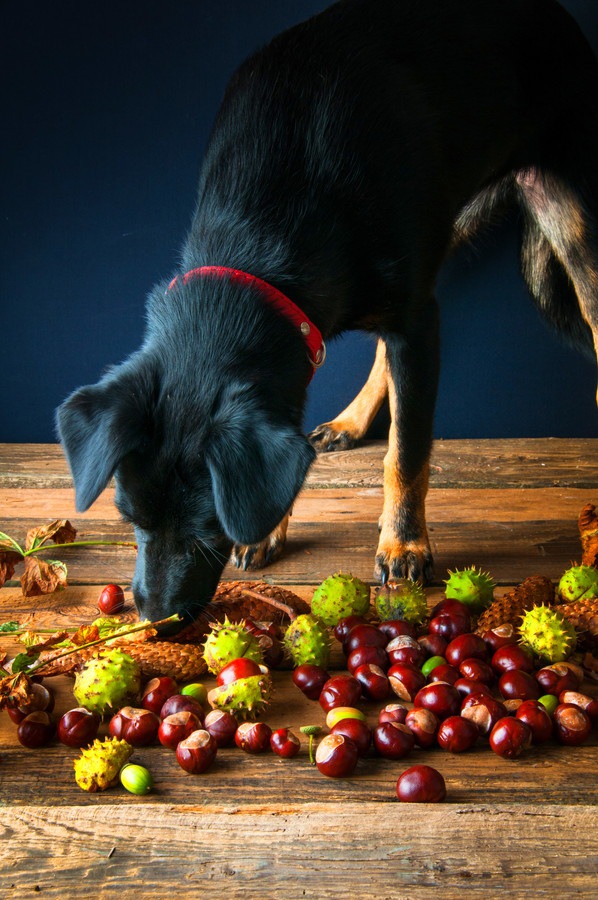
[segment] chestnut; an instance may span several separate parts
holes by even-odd
[[[97,603],[97,607],[104,615],[111,616],[115,615],[122,611],[125,605],[125,599],[123,590],[119,585],[113,584],[109,584],[104,587],[99,596]]]
[[[390,667],[389,658],[386,652],[383,648],[368,645],[357,647],[348,654],[347,661],[347,668],[353,676],[357,668],[367,664],[373,664],[385,671]]]
[[[406,724],[402,724],[398,722],[385,722],[376,726],[373,733],[373,738],[375,747],[379,755],[388,759],[399,759],[404,757],[412,751],[415,745],[415,737],[412,731]]]
[[[466,632],[470,631],[471,615],[468,606],[453,598],[445,598],[435,605],[431,611],[431,617],[435,617],[444,614],[448,615],[456,619],[460,619],[468,626]]]
[[[553,728],[553,723],[551,717],[544,706],[538,700],[530,699],[522,702],[517,709],[515,713],[516,718],[522,720],[530,727],[532,735],[532,742],[536,744],[545,742],[552,736]]]
[[[245,657],[240,657],[229,662],[217,673],[217,686],[224,686],[229,684],[242,678],[251,677],[262,674],[267,667],[262,667],[254,661]]]
[[[387,673],[392,690],[401,700],[412,701],[419,690],[425,685],[426,679],[420,669],[408,664],[397,663],[391,666]]]
[[[15,708],[7,708],[8,715],[15,724],[19,724],[27,715],[33,712],[41,711],[49,714],[54,710],[55,700],[53,692],[43,684],[34,682],[31,685],[30,694],[26,703],[19,707]]]
[[[397,722],[404,724],[408,710],[407,707],[400,704],[393,703],[385,706],[380,712],[378,718],[378,723],[382,724],[385,722]]]
[[[415,626],[412,624],[403,620],[388,620],[379,623],[378,630],[385,634],[388,642],[397,637],[402,635],[406,635],[412,637],[416,636]]]
[[[352,628],[348,635],[344,644],[344,649],[347,655],[353,650],[358,647],[369,646],[375,646],[385,648],[388,642],[387,636],[375,626],[367,623],[365,624],[359,624]]]
[[[578,691],[581,685],[583,677],[575,668],[563,663],[556,663],[549,666],[544,667],[538,670],[535,674],[536,679],[542,688],[542,693],[551,694],[558,696],[564,691]]]
[[[446,613],[442,613],[430,619],[428,626],[429,633],[437,634],[449,642],[458,636],[469,632],[470,628],[470,621],[459,617],[454,617]]]
[[[492,750],[500,756],[507,759],[517,758],[523,750],[530,746],[532,739],[532,730],[523,720],[510,716],[497,720],[490,733],[489,742]]]
[[[448,643],[442,636],[432,633],[428,633],[418,637],[418,642],[428,657],[432,657],[439,656],[444,658],[445,651]]]
[[[82,748],[87,746],[93,742],[97,736],[101,720],[100,716],[83,707],[76,707],[63,714],[58,723],[57,734],[59,741],[66,746]]]
[[[168,676],[154,677],[146,683],[143,693],[141,703],[142,707],[149,710],[159,716],[162,708],[168,699],[179,692],[179,688],[177,682]]]
[[[572,704],[559,704],[556,708],[553,716],[554,730],[555,737],[559,743],[570,746],[576,746],[581,744],[589,737],[592,727],[592,723],[588,714],[581,708]]]
[[[179,694],[174,694],[165,701],[160,711],[160,718],[163,719],[173,714],[186,711],[193,713],[202,724],[204,719],[204,711],[202,706],[192,697]]]
[[[318,701],[325,712],[337,706],[356,706],[361,698],[361,684],[357,679],[350,675],[339,675],[331,678],[324,684]]]
[[[216,757],[218,747],[216,741],[206,730],[198,729],[190,734],[187,738],[180,742],[176,748],[176,757],[179,764],[186,772],[193,774],[200,774],[207,770]]]
[[[365,619],[361,616],[357,615],[350,615],[339,620],[333,630],[334,636],[343,646],[351,630],[358,624],[367,624]]]
[[[391,640],[386,647],[386,651],[390,665],[401,663],[412,665],[415,667],[420,668],[424,662],[426,656],[425,651],[419,642],[413,638],[406,635],[402,635]]]
[[[475,634],[468,632],[459,635],[450,641],[446,649],[445,654],[446,661],[450,664],[458,668],[464,660],[473,658],[477,659],[486,660],[488,656],[487,646],[481,637]]]
[[[237,721],[231,713],[220,710],[212,710],[206,714],[204,722],[204,727],[212,736],[216,741],[219,748],[231,745],[234,741],[235,735],[238,725]]]
[[[357,748],[360,757],[365,756],[368,752],[372,742],[372,732],[368,725],[363,720],[352,718],[345,718],[336,723],[331,730],[331,734],[340,734],[354,742]]]
[[[514,644],[510,644],[498,648],[493,655],[491,661],[491,665],[494,671],[499,675],[511,669],[515,669],[530,673],[534,672],[534,665],[532,655],[522,647]]]
[[[477,726],[473,721],[459,715],[446,718],[440,725],[437,734],[437,742],[441,748],[453,753],[458,753],[465,752],[473,747],[477,741],[479,734],[479,730]]]
[[[483,682],[475,681],[465,678],[460,678],[455,681],[454,686],[463,697],[469,696],[471,694],[482,694],[486,696],[492,696],[492,692],[489,686]]]
[[[358,749],[354,741],[342,734],[329,734],[323,738],[316,749],[315,760],[319,771],[329,777],[347,777],[351,775],[356,767],[359,756]]]
[[[481,694],[471,694],[464,699],[461,706],[461,715],[466,718],[474,722],[482,735],[488,735],[496,723],[501,719],[507,717],[507,711],[503,703],[493,698],[480,693]]]
[[[111,718],[108,728],[109,732],[112,736],[123,740],[135,747],[148,746],[156,740],[161,722],[159,717],[154,713],[144,708],[140,709],[129,706],[124,707]]]
[[[428,748],[435,742],[439,724],[439,720],[435,714],[430,710],[425,708],[414,708],[407,713],[404,724],[412,731],[417,745],[422,748]]]
[[[462,677],[472,681],[479,682],[488,685],[492,685],[495,680],[495,675],[494,671],[488,662],[478,658],[467,658],[462,661],[459,666],[459,672]]]
[[[159,741],[162,746],[172,749],[176,749],[177,745],[188,737],[194,732],[202,728],[202,720],[189,710],[185,710],[165,717],[159,724],[157,731],[157,736]]]
[[[428,682],[443,681],[453,685],[456,683],[460,676],[459,670],[447,663],[437,666],[432,670],[428,676]]]
[[[284,649],[281,637],[281,631],[279,627],[276,623],[271,622],[260,624],[254,622],[250,619],[245,619],[245,625],[246,629],[257,638],[259,644],[263,654],[264,663],[267,667],[274,668],[280,666],[284,658]]]
[[[390,682],[385,672],[380,667],[373,664],[365,664],[357,668],[353,674],[361,686],[362,693],[365,698],[373,700],[384,700],[391,693]]]
[[[532,674],[515,669],[511,669],[501,674],[498,683],[498,689],[503,699],[537,700],[540,695],[540,686]]]
[[[588,715],[593,723],[598,722],[598,699],[590,697],[577,691],[563,691],[559,696],[559,703],[577,706],[585,711]]]
[[[270,747],[275,754],[283,758],[291,758],[297,755],[300,750],[300,740],[289,728],[285,727],[273,731],[270,737]]]
[[[235,734],[235,742],[238,747],[248,753],[257,754],[264,752],[270,747],[270,740],[272,733],[270,726],[263,722],[244,722],[239,725]]]
[[[304,664],[295,668],[292,676],[294,684],[298,687],[307,698],[315,701],[319,699],[324,684],[330,679],[330,675],[323,667],[311,664]]]
[[[403,802],[442,802],[446,796],[446,786],[443,776],[435,769],[426,765],[414,765],[403,772],[397,780],[396,791],[398,799]]]
[[[17,730],[17,736],[20,743],[25,747],[31,749],[37,748],[48,744],[54,735],[54,725],[47,712],[39,710],[26,715],[19,724]]]
[[[505,623],[487,631],[482,636],[491,654],[495,653],[497,649],[504,646],[518,643],[518,635],[514,626],[510,623]]]
[[[458,714],[460,710],[462,698],[457,688],[452,685],[442,682],[434,682],[424,686],[419,690],[414,699],[414,707],[423,707],[431,711],[441,720]]]

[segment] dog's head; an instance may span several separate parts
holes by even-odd
[[[234,542],[247,545],[264,539],[288,512],[315,455],[299,428],[281,414],[279,401],[269,405],[265,391],[229,367],[197,374],[198,359],[185,361],[185,347],[173,342],[173,357],[162,343],[159,354],[151,341],[121,366],[110,371],[98,384],[78,389],[57,411],[58,430],[75,483],[77,510],[86,511],[115,475],[117,507],[125,519],[133,524],[138,545],[133,591],[140,616],[155,620],[176,613],[193,620],[212,597]]]

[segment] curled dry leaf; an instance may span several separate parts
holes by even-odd
[[[59,561],[43,560],[33,557],[25,557],[25,571],[21,577],[22,592],[25,597],[37,596],[63,589],[67,583],[67,568],[65,564]]]
[[[26,536],[25,547],[27,551],[39,548],[49,540],[54,544],[61,544],[73,542],[76,538],[77,532],[68,519],[61,519],[55,520],[48,525],[40,526],[30,529]]]
[[[21,555],[9,549],[5,549],[4,545],[0,543],[0,587],[5,584],[5,582],[11,579],[16,566],[22,559]]]
[[[23,673],[19,673],[15,675],[10,675],[0,679],[0,710],[6,708],[14,708],[26,706],[32,697],[33,693],[32,683],[29,677]]]

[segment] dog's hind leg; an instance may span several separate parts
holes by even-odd
[[[354,446],[355,442],[364,437],[381,406],[388,392],[386,354],[384,342],[379,339],[373,365],[366,382],[355,398],[334,420],[322,424],[309,434],[309,440],[319,452],[347,450]]]
[[[428,487],[429,463],[433,434],[433,417],[438,381],[438,315],[436,302],[432,297],[424,309],[419,310],[418,323],[408,334],[385,335],[388,375],[389,404],[391,416],[388,450],[384,460],[384,501],[374,575],[383,582],[402,577],[425,581],[431,580],[433,572],[433,560],[428,538],[425,516],[425,501]]]
[[[235,544],[231,556],[231,562],[238,568],[245,570],[261,569],[278,559],[282,553],[285,545],[288,526],[291,512],[289,512],[269,535],[259,543],[248,545]]]

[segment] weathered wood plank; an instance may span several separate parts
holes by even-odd
[[[460,440],[435,441],[431,462],[431,484],[440,487],[536,487],[549,486],[594,487],[598,484],[598,439],[548,439]],[[71,481],[61,449],[57,444],[24,445],[20,444],[0,444],[0,487],[70,487]],[[382,483],[382,459],[386,449],[385,441],[367,442],[350,451],[320,455],[311,469],[307,484],[314,487],[379,487]]]
[[[485,804],[476,808],[456,802],[435,807],[400,805],[396,802],[356,804],[349,799],[333,807],[317,802],[297,806],[291,802],[246,809],[233,802],[224,807],[214,806],[200,787],[198,800],[180,809],[137,799],[134,813],[129,805],[44,809],[31,805],[0,814],[3,841],[0,846],[2,896],[9,898],[35,892],[56,900],[88,894],[100,898],[158,898],[209,894],[228,898],[273,900],[315,897],[332,900],[345,896],[364,898],[441,898],[451,900],[464,895],[479,900],[500,896],[541,898],[595,896],[598,857],[593,833],[596,810],[589,806]]]

